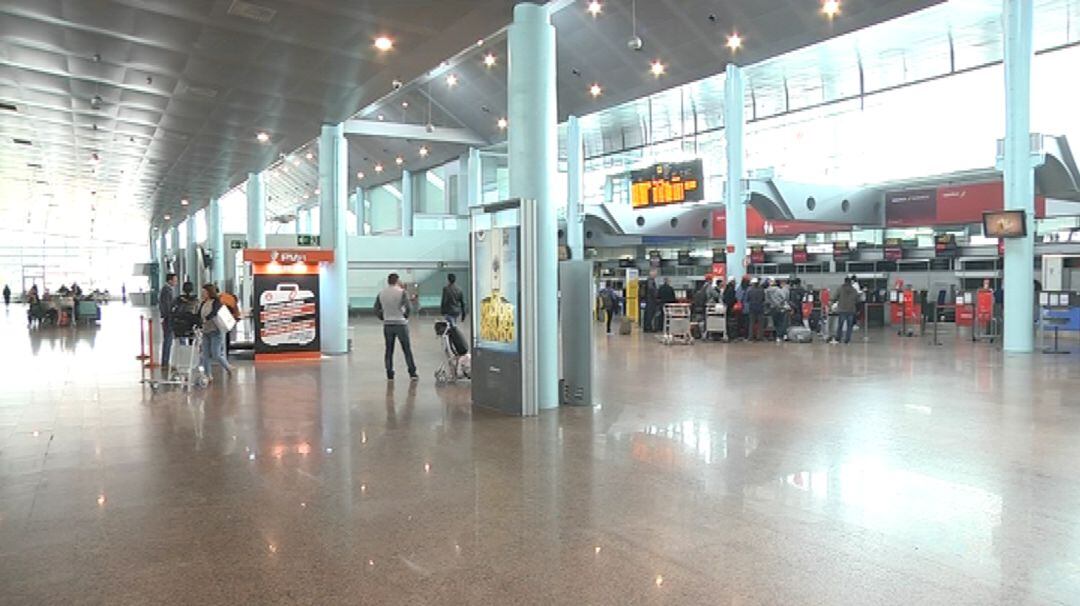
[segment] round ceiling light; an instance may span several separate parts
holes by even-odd
[[[659,77],[665,74],[666,70],[666,66],[659,60],[655,60],[651,65],[650,70],[651,74],[655,77]]]
[[[185,198],[186,199],[181,199],[180,202],[181,206],[188,206],[189,204],[189,200]]]
[[[822,12],[830,19],[835,18],[840,12],[840,0],[824,0],[822,7]]]
[[[593,83],[589,89],[589,94],[595,98],[600,96],[603,91],[601,86],[597,83]]]
[[[257,141],[261,143],[265,143],[269,141],[270,137],[268,133],[264,132],[259,132],[256,136]]]
[[[497,121],[497,127],[501,130],[505,130],[508,126],[508,122],[506,118],[499,118]]]
[[[592,0],[588,3],[587,10],[594,18],[598,17],[602,10],[602,5],[600,1],[596,0]]]
[[[488,68],[493,68],[497,63],[497,59],[495,55],[491,53],[484,56],[483,61],[484,65]]]
[[[399,166],[403,165],[404,163],[404,158],[401,156],[397,156],[395,159],[395,164]]]
[[[446,79],[446,84],[447,82],[448,87],[454,87],[459,83],[458,77],[454,74],[449,74]]]
[[[386,36],[378,36],[374,41],[374,47],[381,52],[385,52],[391,50],[394,44],[392,39]]]
[[[164,221],[168,221],[171,220],[171,215],[167,214],[163,216]]]
[[[357,173],[357,178],[358,180],[362,180],[365,178],[365,174],[361,171]]]
[[[742,47],[743,41],[740,35],[736,32],[730,35],[727,39],[726,46],[733,52],[738,50]]]
[[[377,163],[374,168],[377,174],[383,172],[384,168],[382,164],[381,163]]]
[[[313,160],[314,156],[312,152],[307,152],[305,157],[306,157],[307,160]]]
[[[419,153],[420,157],[427,157],[429,153],[429,149],[425,146],[421,146],[419,150]]]

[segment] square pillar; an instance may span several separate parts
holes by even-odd
[[[323,125],[319,140],[320,223],[319,230],[321,248],[334,250],[334,261],[323,268],[320,273],[320,325],[322,353],[333,355],[348,353],[348,303],[347,272],[348,262],[346,222],[347,218],[348,178],[348,150],[343,124]]]

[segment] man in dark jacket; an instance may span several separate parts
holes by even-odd
[[[163,327],[160,366],[167,371],[170,363],[171,351],[173,336],[171,317],[175,294],[175,289],[178,281],[176,273],[167,273],[165,283],[161,289],[158,303],[159,313]]]
[[[753,280],[746,294],[746,300],[745,304],[748,310],[749,318],[749,337],[751,341],[758,341],[762,340],[764,335],[765,313],[765,302],[766,298],[765,289],[761,283],[757,280]]]
[[[851,341],[859,294],[850,277],[845,277],[844,282],[837,292],[836,299],[837,328],[833,342],[842,342],[846,344]]]
[[[796,278],[791,281],[789,293],[789,298],[792,314],[792,326],[800,326],[804,325],[803,308],[803,302],[806,292],[801,283],[801,279]]]
[[[465,318],[465,303],[462,290],[456,284],[456,275],[452,273],[447,276],[448,283],[443,287],[440,312],[444,317],[447,323],[452,326],[456,324],[459,317],[463,322]]]
[[[658,309],[658,294],[659,290],[656,281],[656,270],[651,270],[645,286],[645,303],[644,326],[645,332],[654,332],[656,329]]]

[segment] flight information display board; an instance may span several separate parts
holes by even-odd
[[[632,207],[636,209],[677,204],[690,201],[704,201],[703,174],[703,165],[701,159],[688,162],[674,163],[660,163],[646,169],[631,171],[631,195]]]

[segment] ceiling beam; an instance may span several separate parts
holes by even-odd
[[[423,141],[457,144],[479,147],[486,147],[489,143],[474,133],[464,128],[436,127],[430,131],[425,126],[417,125],[357,119],[344,121],[344,130],[346,135],[365,136],[399,139],[411,139]]]

